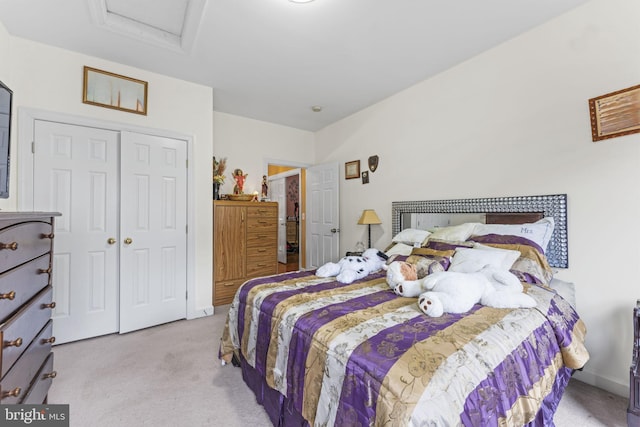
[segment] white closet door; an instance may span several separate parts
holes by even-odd
[[[120,242],[121,252],[120,295],[120,329],[121,333],[179,319],[186,318],[186,255],[187,171],[186,166],[187,150],[185,141],[127,132],[121,132],[121,227]]]
[[[339,251],[339,168],[337,163],[332,163],[307,168],[306,182],[307,188],[306,192],[307,214],[306,248],[306,269],[314,269],[328,262],[335,262],[341,258]]]
[[[118,330],[118,200],[118,132],[46,121],[36,120],[34,126],[34,210],[62,212],[55,222],[53,293],[56,306],[53,312],[53,332],[57,344],[115,332]]]

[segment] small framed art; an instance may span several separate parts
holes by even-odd
[[[368,184],[369,182],[369,172],[367,171],[363,171],[361,176],[362,178],[362,183],[364,184]]]
[[[354,161],[346,162],[345,165],[345,179],[350,179],[359,178],[360,176],[360,163],[359,159]]]
[[[147,115],[147,91],[148,83],[144,81],[85,66],[84,70],[83,93],[83,103],[144,115]]]
[[[594,142],[606,139],[640,132],[640,85],[609,93],[589,100],[589,106],[591,122],[592,138]]]

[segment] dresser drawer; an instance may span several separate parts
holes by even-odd
[[[247,267],[247,278],[269,275],[277,273],[277,260],[274,256],[269,260],[261,260],[257,262],[253,263],[248,258]]]
[[[278,211],[276,207],[252,206],[247,208],[247,213],[249,218],[256,217],[273,218],[277,218]]]
[[[20,223],[10,226],[0,230],[0,264],[3,271],[14,267],[48,252],[51,250],[52,240],[52,227],[51,223],[33,221]]]
[[[52,323],[53,322],[49,321],[27,348],[22,355],[0,382],[0,389],[1,403],[17,403],[21,402],[28,391],[42,365],[47,357],[51,353]]]
[[[257,261],[266,260],[271,260],[277,258],[277,248],[275,244],[266,244],[261,246],[249,247],[247,249],[247,265],[253,263]]]
[[[247,239],[246,237],[247,247],[248,252],[251,248],[262,247],[272,247],[277,248],[277,233],[275,230],[272,232],[259,232],[255,231],[247,233]]]
[[[52,287],[48,286],[43,290],[17,312],[7,321],[0,326],[0,367],[1,375],[4,376],[18,359],[51,317],[51,312],[54,305],[52,302]]]
[[[53,369],[54,353],[50,353],[38,372],[32,383],[31,387],[25,395],[21,403],[24,404],[42,404],[45,400],[52,383],[53,378],[55,378],[57,374]]]
[[[253,233],[257,233],[272,232],[272,233],[277,232],[277,220],[259,217],[254,217],[256,218],[249,217],[247,221],[247,234]]]
[[[233,280],[221,282],[216,282],[214,286],[214,292],[213,305],[215,306],[229,304],[232,302],[234,297],[237,290],[246,280],[244,278],[239,280]]]
[[[0,275],[0,320],[1,322],[17,310],[25,303],[31,299],[35,294],[49,284],[50,253],[47,253],[34,260],[1,274]]]

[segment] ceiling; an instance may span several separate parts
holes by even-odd
[[[280,0],[0,0],[0,20],[11,35],[24,38],[212,87],[214,110],[312,131],[317,130],[504,42],[587,1],[581,0],[319,0],[301,4]],[[314,112],[313,106],[320,106],[322,111]]]

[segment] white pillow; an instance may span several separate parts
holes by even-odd
[[[393,237],[392,242],[397,243],[404,243],[410,245],[417,243],[421,244],[431,233],[426,230],[422,230],[409,228],[401,231]]]
[[[526,238],[536,243],[546,252],[550,240],[552,235],[555,223],[553,217],[546,217],[534,223],[522,224],[485,224],[479,223],[473,231],[473,235],[480,235],[494,234],[503,235],[512,235]]]
[[[385,252],[387,256],[396,255],[403,255],[407,256],[411,255],[412,249],[413,251],[413,246],[410,246],[404,243],[396,243],[395,245]]]
[[[473,248],[481,250],[497,251],[501,252],[504,256],[504,262],[501,267],[502,268],[508,270],[512,268],[513,264],[522,256],[521,251],[498,248],[482,244],[475,242]]]
[[[451,264],[448,271],[470,273],[479,271],[484,267],[488,265],[499,269],[508,271],[513,264],[520,256],[520,252],[507,250],[490,250],[474,248],[457,248],[451,260]]]
[[[430,239],[435,239],[453,241],[464,241],[472,235],[477,225],[480,225],[480,223],[464,223],[459,225],[435,228],[429,236]]]

